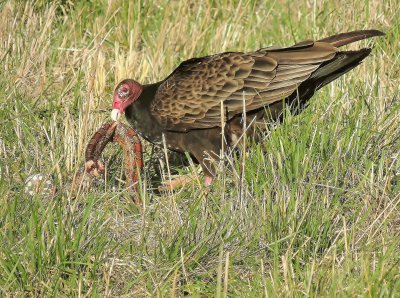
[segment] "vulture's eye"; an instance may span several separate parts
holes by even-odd
[[[118,94],[120,98],[124,98],[128,97],[129,93],[130,93],[128,88],[124,87],[122,87],[118,89]]]

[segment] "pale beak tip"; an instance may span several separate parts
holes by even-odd
[[[111,113],[111,117],[113,121],[118,121],[121,115],[120,111],[117,109],[113,109]]]

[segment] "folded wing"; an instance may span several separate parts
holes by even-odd
[[[185,61],[167,78],[160,85],[151,106],[151,113],[166,130],[183,131],[221,126],[221,111],[223,111],[225,120],[229,120],[236,115],[242,113],[244,108],[249,112],[283,99],[293,94],[299,86],[309,78],[320,66],[324,66],[339,57],[337,47],[365,38],[383,34],[375,29],[367,31],[356,31],[334,36],[315,42],[307,40],[287,48],[266,48],[253,52],[246,53],[238,52],[228,52],[200,58],[196,58]]]

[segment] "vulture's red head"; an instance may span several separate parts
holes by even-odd
[[[119,83],[114,92],[113,99],[113,109],[111,114],[111,118],[115,121],[119,119],[119,118],[124,112],[126,108],[136,101],[142,92],[143,88],[141,84],[131,79],[126,79]]]

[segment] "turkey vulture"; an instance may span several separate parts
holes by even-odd
[[[306,40],[289,47],[269,47],[250,52],[226,52],[199,58],[194,58],[183,62],[165,79],[154,84],[142,85],[134,80],[127,79],[120,82],[114,92],[112,118],[116,121],[124,111],[128,121],[142,137],[154,144],[161,145],[164,141],[168,149],[179,152],[188,152],[202,167],[207,185],[211,184],[215,171],[209,158],[218,158],[221,149],[235,146],[243,133],[242,119],[246,119],[250,135],[254,130],[256,121],[268,117],[273,120],[279,119],[285,104],[298,113],[317,90],[359,65],[371,52],[371,48],[365,48],[355,51],[341,51],[337,48],[366,38],[384,35],[380,30],[361,30],[336,35],[316,41]],[[222,126],[224,131],[225,145],[221,141]]]

